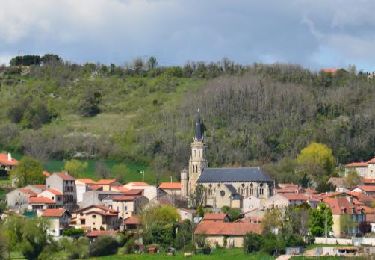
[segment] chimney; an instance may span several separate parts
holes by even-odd
[[[10,153],[8,151],[8,161],[12,161],[12,158]]]

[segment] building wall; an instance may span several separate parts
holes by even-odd
[[[87,191],[88,191],[87,185],[84,183],[77,183],[76,181],[76,187],[77,199],[77,203],[78,203],[82,202],[83,198],[83,194]]]
[[[18,189],[15,189],[7,194],[6,197],[7,203],[7,207],[13,209],[18,209],[23,210],[27,208],[28,204],[28,195],[22,192]]]
[[[289,203],[288,199],[287,199],[283,196],[279,194],[277,194],[264,201],[265,208],[269,209],[272,208],[284,208],[288,207]]]
[[[341,237],[341,215],[332,215],[333,222],[332,229],[333,232],[335,237]]]
[[[254,196],[251,196],[244,198],[243,203],[243,212],[246,212],[255,209],[259,209],[263,208],[262,200]]]

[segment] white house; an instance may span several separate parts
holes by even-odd
[[[47,231],[49,235],[56,236],[61,236],[64,229],[68,228],[71,218],[71,214],[65,209],[61,208],[57,208],[55,209],[47,209],[43,211],[41,216],[48,219],[50,223],[50,227]]]

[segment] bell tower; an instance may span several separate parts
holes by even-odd
[[[191,156],[190,156],[188,173],[189,177],[188,186],[188,191],[189,195],[195,192],[197,181],[203,170],[203,169],[207,167],[207,161],[205,158],[205,149],[206,147],[204,143],[204,126],[201,120],[200,116],[199,109],[198,109],[195,121],[195,135],[191,144]]]

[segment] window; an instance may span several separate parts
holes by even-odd
[[[221,190],[220,193],[220,194],[222,197],[225,196],[225,191]]]
[[[194,151],[194,157],[196,157],[196,150],[194,148],[193,153]]]
[[[81,225],[85,225],[85,219],[81,219],[80,223],[81,221]]]
[[[93,218],[96,218],[96,215],[92,215]]]

